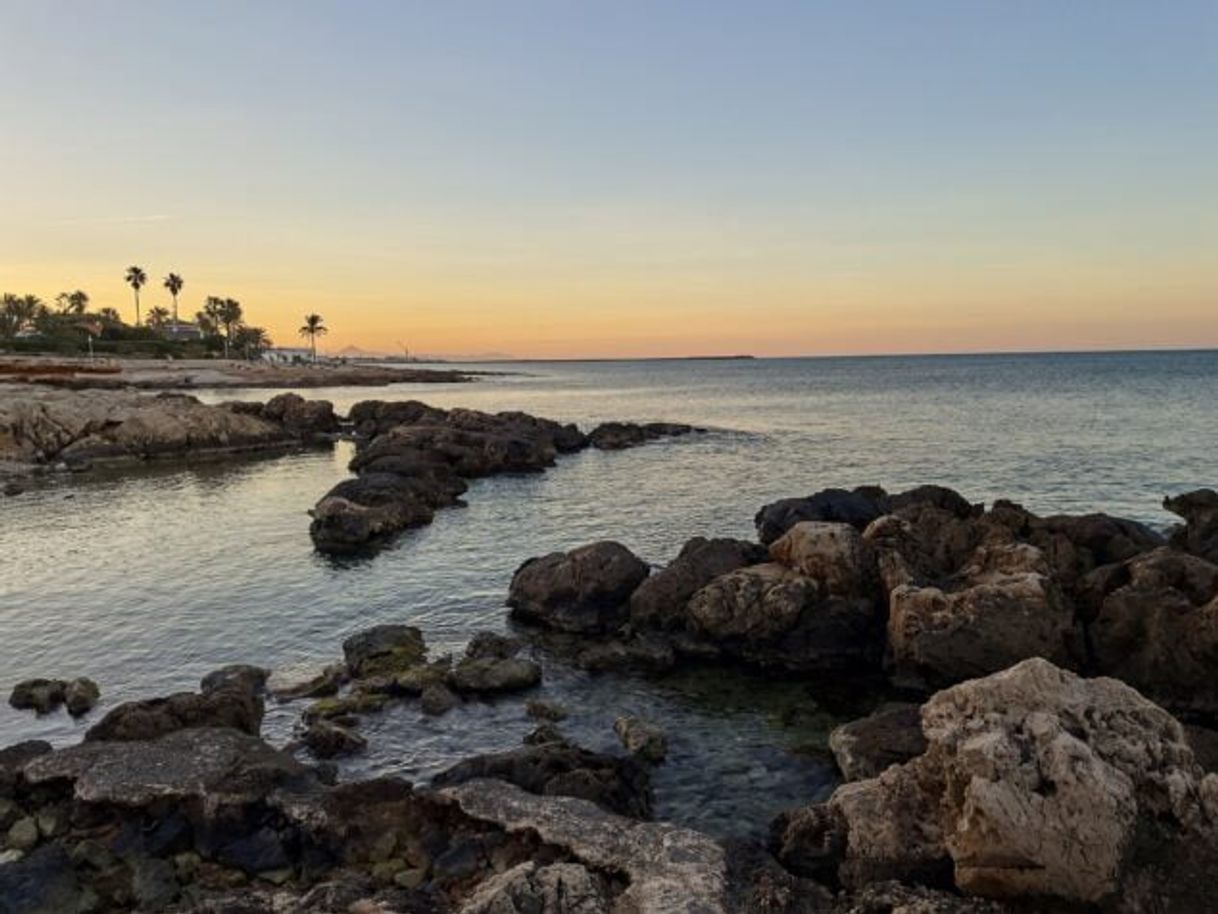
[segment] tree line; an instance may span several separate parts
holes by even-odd
[[[195,317],[200,339],[183,325],[178,316],[179,296],[185,286],[183,277],[175,272],[167,273],[162,284],[171,297],[171,309],[158,305],[142,314],[140,292],[148,282],[147,272],[138,265],[126,269],[125,281],[133,289],[135,321],[128,324],[116,309],[107,306],[92,311],[90,295],[82,290],[61,293],[49,304],[36,295],[3,294],[0,298],[0,339],[12,345],[25,333],[35,336],[29,347],[38,350],[40,342],[47,348],[63,351],[99,341],[113,344],[116,351],[154,351],[168,354],[177,349],[202,349],[206,352],[243,355],[248,358],[255,358],[274,344],[266,330],[246,323],[242,306],[236,299],[209,295]]]

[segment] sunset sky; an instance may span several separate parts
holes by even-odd
[[[210,293],[234,298],[283,345],[294,345],[303,314],[318,310],[332,329],[324,347],[550,357],[740,353],[763,355],[1218,345],[1218,4],[1214,0],[1030,2],[779,2],[514,0],[410,2],[230,2],[1,0],[0,291],[42,295],[78,288],[132,316],[124,269],[138,263],[157,279],[144,304],[168,303],[158,279],[172,269],[186,278],[183,306],[191,314]]]

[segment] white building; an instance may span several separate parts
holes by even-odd
[[[263,360],[276,364],[291,364],[312,361],[312,352],[309,348],[295,347],[274,347],[265,351],[262,356]]]

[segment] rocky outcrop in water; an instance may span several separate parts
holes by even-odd
[[[1218,609],[1218,567],[1186,545],[1207,542],[1207,494],[1172,501],[1192,519],[1166,546],[1164,537],[1139,523],[1102,514],[1038,516],[1009,501],[996,501],[988,510],[941,486],[921,486],[892,496],[877,487],[835,490],[769,504],[757,516],[759,535],[769,547],[732,540],[691,539],[669,565],[645,576],[643,563],[620,544],[600,543],[527,561],[513,579],[508,601],[516,618],[540,628],[535,636],[587,669],[667,669],[685,660],[735,659],[759,666],[821,676],[847,672],[925,694],[963,680],[997,672],[1030,657],[1042,657],[1066,669],[1121,677],[1153,698],[1202,720],[1218,720],[1218,642],[1208,633]]]
[[[401,530],[430,523],[438,509],[459,504],[468,480],[503,473],[540,472],[554,465],[557,457],[592,446],[617,449],[691,431],[689,427],[670,424],[600,426],[588,437],[572,424],[564,424],[518,412],[487,413],[464,409],[443,410],[415,401],[366,401],[353,406],[349,419],[361,439],[359,450],[349,466],[356,478],[340,483],[321,499],[312,511],[311,537],[319,551],[335,554],[353,552],[384,540]]]
[[[20,710],[29,709],[41,714],[47,714],[62,706],[74,717],[80,716],[92,709],[100,697],[100,690],[96,683],[86,677],[80,677],[69,681],[65,680],[39,678],[22,681],[13,687],[9,700],[11,706]]]
[[[111,390],[62,390],[23,386],[7,388],[0,397],[0,464],[27,469],[60,465],[80,470],[99,462],[112,463],[248,452],[270,451],[326,437],[337,431],[338,421],[328,401],[307,401],[294,394],[283,394],[264,404],[242,402],[207,406],[192,396],[175,393],[149,394]]]

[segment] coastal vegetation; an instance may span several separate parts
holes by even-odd
[[[17,353],[69,355],[90,354],[143,357],[201,358],[221,355],[255,359],[274,345],[266,329],[247,323],[241,302],[229,297],[207,296],[193,323],[179,320],[179,296],[186,284],[182,276],[174,272],[167,273],[162,285],[171,297],[169,308],[160,303],[142,312],[140,293],[148,283],[148,274],[141,266],[131,265],[123,276],[133,292],[135,322],[127,323],[112,305],[92,309],[93,300],[85,290],[59,292],[50,305],[35,294],[4,293],[0,301],[0,349]]]

